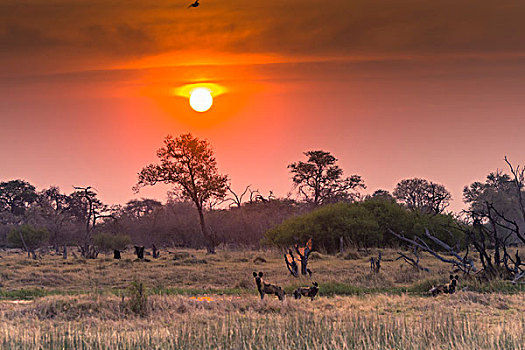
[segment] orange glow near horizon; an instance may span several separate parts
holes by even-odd
[[[156,161],[155,154],[165,136],[189,133],[212,143],[221,172],[226,173],[237,191],[249,184],[263,192],[271,191],[281,198],[295,193],[287,165],[302,158],[305,151],[321,149],[333,153],[346,175],[361,174],[367,186],[365,194],[380,189],[392,191],[399,180],[418,176],[446,186],[453,194],[451,209],[462,210],[463,187],[484,177],[502,164],[504,154],[520,164],[525,158],[525,139],[523,135],[525,77],[524,24],[525,2],[509,2],[508,7],[488,0],[477,3],[475,12],[470,2],[401,0],[393,5],[392,1],[336,0],[328,6],[321,0],[271,2],[203,1],[199,8],[190,10],[184,2],[135,0],[130,2],[66,1],[27,0],[22,5],[12,1],[0,2],[2,20],[0,66],[0,140],[1,180],[22,178],[34,184],[39,190],[55,184],[68,193],[73,185],[88,185],[98,188],[102,201],[120,205],[132,198],[149,197],[163,200],[168,189],[153,187],[136,194],[131,190],[143,165]],[[214,105],[204,113],[196,113],[187,102],[192,91],[200,87],[210,90]],[[491,142],[480,153],[481,142]]]
[[[229,91],[227,88],[218,84],[212,83],[196,83],[188,84],[172,89],[172,95],[178,96],[186,98],[190,98],[191,95],[194,90],[201,88],[207,89],[210,93],[213,98],[215,98]]]

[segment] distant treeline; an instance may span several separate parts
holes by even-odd
[[[28,181],[14,180],[0,183],[0,247],[24,247],[24,243],[31,249],[49,245],[54,247],[58,250],[65,245],[81,245],[85,242],[88,225],[91,243],[98,244],[99,250],[120,249],[125,242],[132,244],[150,246],[154,244],[158,247],[182,247],[203,248],[206,243],[202,236],[199,225],[198,214],[192,203],[185,201],[169,200],[164,204],[154,199],[144,199],[132,200],[122,206],[109,207],[103,204],[92,189],[88,191],[89,201],[80,189],[65,195],[56,186],[38,192]],[[205,213],[208,226],[217,244],[224,244],[257,248],[265,232],[288,218],[310,211],[312,205],[287,199],[272,199],[253,199],[239,207],[234,206],[226,209],[208,209]],[[107,235],[119,237],[114,240],[109,240]],[[91,209],[95,215],[90,214]]]
[[[272,193],[266,197],[247,186],[243,194],[235,194],[227,183],[214,206],[212,200],[202,201],[202,210],[195,210],[196,202],[173,196],[165,204],[153,199],[135,199],[125,204],[111,207],[101,202],[95,190],[90,187],[77,187],[68,195],[55,186],[39,191],[31,184],[22,180],[0,182],[0,247],[19,247],[31,252],[42,246],[53,246],[57,251],[67,245],[78,245],[84,257],[96,257],[95,251],[121,249],[129,244],[162,247],[211,248],[223,244],[232,246],[256,248],[265,245],[284,247],[313,238],[315,249],[334,253],[342,246],[367,247],[397,246],[401,242],[389,233],[389,229],[408,237],[422,236],[427,228],[439,240],[453,244],[463,241],[462,232],[455,229],[459,220],[468,225],[477,224],[487,229],[494,228],[487,237],[487,246],[497,246],[500,239],[506,244],[524,241],[522,231],[525,215],[525,194],[521,180],[524,174],[512,177],[501,172],[488,174],[485,182],[475,182],[464,188],[464,202],[469,206],[462,217],[445,211],[451,199],[449,191],[442,185],[420,178],[406,179],[399,182],[392,193],[384,190],[378,190],[364,198],[357,190],[366,186],[358,174],[344,178],[335,158],[327,152],[313,151],[305,153],[309,158],[307,162],[296,162],[289,165],[297,193],[295,198],[275,198]],[[244,194],[249,194],[249,199],[243,199]],[[144,177],[151,167],[146,167]]]

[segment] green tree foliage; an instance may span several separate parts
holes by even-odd
[[[27,224],[12,228],[7,237],[8,242],[11,246],[19,248],[27,249],[28,253],[41,246],[47,240],[49,236],[49,232],[44,228],[37,228],[31,225]]]
[[[124,248],[131,243],[130,236],[117,234],[117,235],[102,232],[97,234],[93,236],[94,243],[101,251],[120,250],[126,249]]]
[[[138,175],[139,179],[135,188],[136,192],[141,186],[152,185],[161,182],[174,186],[174,191],[184,199],[190,199],[197,208],[202,233],[206,241],[208,253],[215,253],[216,238],[209,231],[204,219],[204,206],[210,199],[223,198],[226,194],[228,177],[218,172],[216,161],[209,143],[205,140],[200,140],[188,133],[175,138],[168,136],[164,141],[164,147],[160,148],[157,153],[160,163],[147,165]]]
[[[393,193],[394,197],[405,204],[410,210],[418,210],[427,214],[435,214],[442,213],[449,206],[451,198],[450,192],[442,185],[434,183],[425,179],[415,178],[410,179],[405,179],[398,183],[395,188]]]
[[[309,158],[306,162],[300,161],[292,163],[288,167],[293,175],[293,182],[299,194],[307,202],[317,205],[325,204],[345,200],[353,200],[356,196],[355,190],[361,188],[365,188],[364,182],[359,175],[354,175],[344,178],[343,171],[337,164],[337,159],[328,152],[318,150],[303,153]]]
[[[454,228],[455,219],[449,215],[428,215],[408,210],[391,200],[385,200],[381,198],[371,198],[361,202],[345,203],[337,203],[319,208],[309,213],[286,220],[282,224],[267,231],[262,243],[268,245],[286,246],[312,238],[314,243],[314,249],[323,250],[333,254],[338,250],[340,237],[343,237],[345,241],[357,247],[374,247],[395,246],[401,243],[388,232],[389,228],[408,237],[423,236],[425,228],[429,229],[437,237],[450,244],[455,244],[462,241],[462,233]]]

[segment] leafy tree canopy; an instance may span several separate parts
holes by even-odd
[[[328,152],[320,150],[310,151],[304,153],[308,158],[306,162],[302,161],[291,163],[288,167],[293,175],[293,182],[300,196],[307,202],[318,205],[336,202],[346,200],[354,200],[358,194],[354,191],[360,188],[366,188],[363,179],[358,175],[352,175],[349,177],[343,177],[343,171],[337,164],[337,159]]]
[[[225,197],[227,188],[228,177],[219,173],[213,151],[209,143],[205,140],[200,140],[188,133],[175,138],[168,136],[164,141],[164,146],[156,152],[160,163],[147,165],[138,175],[139,179],[135,188],[136,192],[141,186],[154,185],[160,182],[173,185],[175,194],[180,194],[181,198],[190,200],[196,205],[203,235],[207,241],[207,248],[209,253],[213,253],[216,242],[215,238],[209,232],[204,220],[204,204],[213,199]]]
[[[434,183],[425,179],[417,178],[410,179],[405,179],[397,184],[393,193],[394,197],[405,204],[410,210],[418,210],[427,214],[435,214],[442,213],[449,206],[451,198],[450,192],[442,185]]]
[[[33,185],[23,180],[11,180],[13,181],[1,182],[0,185],[0,211],[7,211],[16,216],[20,216],[24,215],[29,205],[36,201],[38,196]]]

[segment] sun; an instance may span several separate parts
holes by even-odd
[[[204,112],[210,109],[213,103],[213,98],[209,89],[204,87],[199,87],[194,89],[190,92],[189,103],[192,108],[193,109],[198,112]]]

